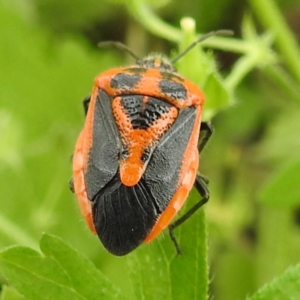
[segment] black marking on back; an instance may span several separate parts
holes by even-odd
[[[164,94],[176,100],[179,99],[186,99],[187,97],[187,91],[185,87],[181,84],[171,80],[165,80],[165,79],[159,81],[159,87],[161,90],[162,94]]]
[[[151,97],[150,96],[146,102],[143,101],[146,96],[138,95],[130,95],[126,96],[122,96],[121,102],[128,116],[131,120],[132,125],[134,129],[146,129],[149,127],[165,113],[169,111],[172,106],[172,104],[156,98]]]
[[[117,89],[124,90],[134,88],[137,83],[142,79],[142,75],[138,74],[134,74],[118,73],[112,78],[111,83],[111,87]]]

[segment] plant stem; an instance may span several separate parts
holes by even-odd
[[[178,42],[181,37],[181,31],[165,22],[154,14],[152,10],[146,5],[144,1],[138,0],[131,0],[127,7],[130,11],[131,15],[136,18],[138,22],[142,23],[144,27],[148,29],[152,33],[156,35],[164,38],[170,41]]]
[[[253,55],[247,55],[249,56],[244,56],[239,59],[235,64],[230,74],[226,77],[225,82],[226,87],[231,91],[234,91],[237,86],[251,70],[255,68],[258,63],[257,57]]]
[[[300,84],[300,51],[297,42],[293,36],[291,31],[288,27],[279,10],[274,1],[270,0],[250,0],[253,9],[256,13],[265,27],[269,30],[271,29],[275,37],[275,42],[282,54],[283,58],[290,70],[298,84]]]
[[[300,89],[297,85],[295,81],[293,81],[291,77],[289,75],[284,69],[280,68],[280,66],[275,65],[273,66],[267,66],[264,71],[271,78],[279,85],[287,91],[294,101],[298,104],[300,104],[300,99],[299,95],[300,93]]]
[[[169,41],[177,43],[181,42],[182,36],[182,31],[172,26],[165,22],[156,15],[153,12],[145,3],[144,1],[138,0],[130,0],[127,6],[131,15],[148,30],[153,34]],[[248,45],[243,41],[236,39],[225,37],[220,37],[216,36],[201,42],[202,46],[212,48],[244,54],[248,52]],[[195,34],[195,40],[197,37]]]

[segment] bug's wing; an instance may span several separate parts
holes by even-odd
[[[169,203],[177,189],[180,176],[181,168],[183,163],[182,159],[185,151],[188,146],[188,143],[193,129],[195,125],[196,112],[194,107],[188,107],[180,112],[180,113],[174,124],[162,138],[153,153],[144,175],[144,180],[155,200],[156,204],[160,209],[161,213]]]
[[[116,255],[124,255],[132,251],[144,241],[155,224],[157,219],[163,212],[176,190],[182,162],[182,158],[188,143],[195,120],[195,109],[192,107],[182,111],[173,125],[161,139],[153,153],[150,161],[142,178],[136,186],[128,187],[122,184],[118,173],[106,184],[104,189],[98,192],[94,198],[92,208],[95,227],[98,235],[101,241],[107,250]]]
[[[153,198],[145,186],[143,180],[133,187],[128,187],[122,184],[117,174],[110,183],[96,197],[92,207],[95,227],[98,235],[101,241],[107,250],[116,255],[124,255],[130,252],[140,245],[144,240],[155,223],[157,216],[157,212],[153,202]]]
[[[89,156],[85,173],[85,181],[88,197],[91,201],[95,196],[115,175],[118,169],[118,155],[120,147],[119,135],[114,120],[111,109],[111,99],[104,91],[100,90],[96,98],[92,123],[92,127],[93,129],[90,137],[92,141],[92,146],[89,151]]]

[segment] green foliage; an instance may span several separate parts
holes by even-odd
[[[10,286],[3,285],[1,295],[1,300],[26,300],[26,298],[15,290],[15,289]]]
[[[113,285],[102,272],[97,269],[94,265],[81,254],[58,238],[50,235],[43,235],[40,244],[42,254],[30,248],[19,246],[10,247],[0,254],[0,270],[10,283],[22,294],[29,299],[70,299],[96,299],[100,297],[106,299],[128,299],[128,296]],[[178,259],[172,244],[168,241],[159,241],[143,247],[124,258],[130,270],[129,275],[133,283],[136,299],[157,297],[159,299],[181,299],[185,295],[192,299],[201,299],[201,294],[206,293],[207,286],[199,275],[199,269],[204,267],[198,262],[203,260],[203,256],[199,256],[199,249],[203,245],[197,236],[205,227],[202,214],[195,218],[201,221],[195,229],[192,223],[186,225],[185,230],[193,229],[192,234],[188,237],[178,234],[184,252],[190,254]],[[184,268],[187,264],[191,267],[185,271],[184,276],[179,276],[178,270]],[[199,243],[198,248],[188,242],[192,238]],[[186,283],[184,291],[181,286],[182,281]],[[35,282],[35,288],[32,287],[32,282]]]
[[[223,108],[228,106],[232,99],[231,90],[228,89],[220,74],[218,73],[214,57],[209,53],[199,50],[199,47],[195,47],[183,56],[176,64],[179,72],[194,82],[199,86],[203,86],[203,91],[206,97],[204,117],[205,120],[213,118],[211,117]],[[186,48],[196,40],[195,21],[190,18],[185,18],[181,20],[182,34],[182,38],[179,49],[180,52],[184,51]]]
[[[0,38],[2,42],[0,53],[1,100],[0,105],[0,179],[2,183],[0,194],[0,245],[3,250],[0,255],[0,272],[3,276],[2,281],[1,300],[70,299],[207,299],[210,278],[210,293],[217,299],[227,300],[248,299],[299,299],[299,254],[300,240],[298,219],[299,197],[298,177],[300,170],[299,156],[300,146],[297,130],[299,126],[299,71],[300,57],[297,44],[274,2],[270,0],[249,0],[254,17],[258,16],[265,31],[258,32],[251,16],[247,13],[242,22],[242,38],[222,36],[212,37],[194,48],[175,64],[179,71],[202,88],[206,97],[204,119],[213,119],[215,134],[208,148],[201,155],[201,171],[210,178],[211,199],[205,210],[201,211],[175,231],[184,255],[178,257],[166,233],[148,245],[143,245],[126,257],[116,258],[105,252],[96,237],[92,237],[81,220],[74,197],[67,188],[71,174],[71,156],[74,144],[84,120],[81,99],[91,91],[94,77],[104,69],[121,65],[123,55],[111,49],[95,49],[81,33],[100,28],[100,38],[120,31],[128,38],[132,29],[137,30],[147,45],[164,47],[147,32],[177,44],[180,52],[198,37],[194,20],[183,18],[179,29],[177,25],[180,18],[190,11],[201,28],[224,28],[242,18],[238,11],[246,12],[239,2],[202,0],[201,5],[196,1],[106,1],[34,1],[0,0]],[[222,58],[217,64],[211,48],[239,54],[229,70],[222,66]],[[181,214],[199,200],[196,193],[192,192]],[[37,247],[42,231],[50,232],[60,237],[44,234]],[[133,48],[139,47],[140,39],[133,39]],[[164,15],[168,22],[162,20],[158,14]],[[211,265],[211,276],[207,273]]]
[[[288,166],[278,172],[277,176],[274,177],[265,187],[262,194],[262,201],[265,203],[274,205],[280,207],[285,207],[292,208],[296,207],[299,203],[300,188],[299,184],[299,180],[297,174],[300,174],[300,160],[294,162]]]
[[[86,30],[90,28],[90,24],[100,19],[103,21],[107,21],[119,12],[111,9],[107,1],[104,6],[102,2],[95,0],[88,0],[88,6],[87,1],[83,0],[76,0],[72,1],[70,0],[60,1],[44,0],[42,1],[36,1],[36,8],[38,12],[39,21],[45,26],[50,26],[52,30],[56,30],[56,34],[64,34],[65,30],[73,31],[80,30]],[[52,18],[54,14],[57,18]],[[69,14],[65,17],[66,12]]]
[[[78,222],[77,210],[74,210],[74,200],[68,189],[71,167],[71,156],[78,131],[83,122],[83,113],[81,100],[90,92],[94,77],[100,71],[118,62],[118,58],[108,53],[94,52],[79,40],[67,39],[60,43],[54,45],[45,32],[38,28],[26,23],[10,6],[1,3],[0,16],[5,25],[0,27],[0,34],[3,45],[0,52],[2,84],[0,114],[1,139],[0,144],[1,178],[4,183],[1,187],[1,203],[0,224],[1,246],[13,243],[21,243],[35,247],[41,231],[51,229],[55,232],[65,233],[80,232],[84,235],[84,230]],[[64,213],[68,211],[70,226],[63,226],[59,225]],[[86,246],[87,251],[91,251],[90,246]],[[82,241],[78,244],[88,245]]]
[[[262,288],[256,293],[252,296],[246,299],[249,300],[283,300],[298,299],[300,296],[300,265],[298,264],[297,266],[290,268],[282,275],[272,282]]]
[[[14,286],[26,297],[33,300],[38,299],[96,299],[99,297],[105,297],[105,299],[126,299],[120,296],[120,292],[111,285],[100,271],[84,257],[57,238],[48,235],[44,235],[41,240],[40,245],[43,255],[29,248],[16,246],[8,249],[1,253],[0,260],[1,270],[10,283]],[[34,281],[35,287],[31,287]]]

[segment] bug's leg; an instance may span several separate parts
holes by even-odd
[[[170,237],[176,249],[177,254],[181,254],[181,250],[174,233],[174,229],[181,225],[183,223],[189,218],[200,208],[206,203],[208,202],[209,198],[209,191],[207,187],[208,179],[201,175],[197,175],[194,185],[198,192],[202,198],[189,210],[181,217],[168,226]],[[200,153],[213,133],[213,128],[210,123],[202,122],[199,137],[198,149]]]
[[[83,103],[85,115],[87,114],[88,109],[91,98],[90,94],[89,96],[87,96],[83,99]]]
[[[207,143],[213,133],[213,127],[210,122],[202,122],[201,124],[199,136],[198,147],[198,151],[200,154]],[[209,181],[206,177],[202,175],[197,175],[202,178],[202,182],[203,180],[207,185],[209,182]]]
[[[201,122],[200,133],[199,132],[198,150],[200,154],[201,152],[207,143],[211,136],[213,132],[213,128],[211,124],[212,123],[206,122]]]
[[[194,185],[197,190],[202,197],[200,201],[199,201],[181,217],[168,226],[170,237],[172,241],[173,242],[177,252],[177,254],[181,254],[181,250],[174,233],[174,229],[181,225],[183,223],[188,219],[199,209],[206,203],[208,202],[209,198],[209,191],[207,187],[207,179],[201,176],[197,176]]]
[[[169,230],[173,230],[174,229],[183,223],[189,218],[200,208],[206,203],[208,202],[210,194],[205,181],[202,176],[197,176],[194,186],[202,197],[200,201],[199,201],[189,210],[181,217],[175,221],[169,226]]]
[[[75,191],[74,186],[74,182],[72,177],[69,182],[69,188],[72,193],[76,192]]]

